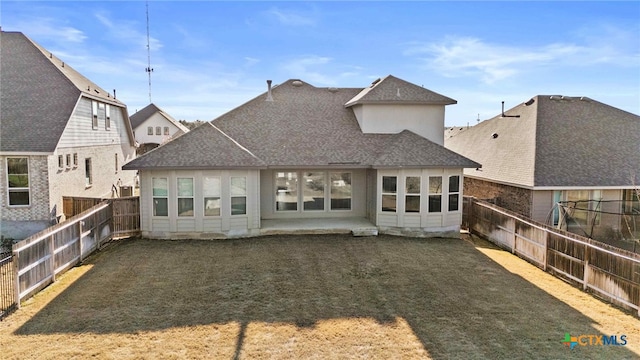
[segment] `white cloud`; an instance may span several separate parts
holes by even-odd
[[[294,11],[290,10],[284,10],[276,8],[272,8],[267,11],[267,15],[277,20],[281,24],[288,26],[311,26],[316,25],[317,21],[313,16],[306,15],[299,12]]]

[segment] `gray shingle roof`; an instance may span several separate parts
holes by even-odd
[[[356,88],[319,88],[298,80],[290,80],[271,89],[273,101],[267,101],[267,93],[263,94],[212,121],[215,126],[254,154],[270,167],[334,167],[338,166],[361,167],[381,166],[440,167],[446,166],[475,167],[479,165],[409,131],[398,134],[363,134],[352,110],[344,104],[363,90]],[[161,157],[159,148],[132,162],[131,168],[141,169],[167,165]],[[191,161],[206,163],[211,156],[211,151],[189,152],[176,145],[173,149],[181,153],[178,157],[191,157],[183,163],[171,162],[172,166],[192,166]],[[227,164],[243,165],[221,146],[216,154],[220,161],[229,157]],[[164,146],[174,143],[190,146],[193,130]]]
[[[481,171],[465,170],[468,175],[506,183],[530,187],[616,187],[640,185],[640,116],[610,106],[588,98],[537,95],[530,105],[521,104],[506,112],[507,116],[519,114],[521,118],[495,117],[445,139],[445,146],[483,164]]]
[[[0,33],[0,111],[0,152],[44,152],[49,153],[54,151],[77,102],[81,94],[102,100],[114,105],[124,107],[122,103],[116,100],[108,93],[83,76],[20,32],[1,32]]]
[[[457,103],[457,101],[406,81],[395,77],[391,75],[389,75],[381,79],[374,81],[369,87],[365,88],[345,104],[346,107],[358,104],[371,103],[396,103],[419,104],[452,105]]]

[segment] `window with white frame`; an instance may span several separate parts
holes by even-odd
[[[407,176],[405,179],[405,212],[410,213],[416,213],[420,212],[420,204],[421,182],[421,178],[418,176]]]
[[[6,158],[7,168],[6,167],[8,182],[8,206],[26,206],[30,205],[30,191],[28,158],[24,157],[24,158]]]
[[[97,130],[98,128],[98,102],[96,101],[92,101],[92,128],[93,130]]]
[[[59,169],[63,169],[64,167],[64,159],[63,155],[58,155],[58,167]]]
[[[382,193],[381,210],[384,212],[396,212],[397,208],[397,176],[382,176]]]
[[[76,167],[78,166],[78,155],[79,154],[75,153],[73,155],[73,166]]]
[[[169,127],[164,127],[164,135],[166,136],[170,135],[170,132]]]
[[[179,217],[190,216],[194,216],[194,183],[193,178],[177,178],[177,208]]]
[[[432,213],[437,212],[442,212],[442,176],[429,176],[428,208],[428,212]]]
[[[247,194],[246,177],[231,177],[231,215],[246,215],[247,199]]]
[[[456,175],[449,177],[449,184],[448,207],[448,211],[459,211],[460,189],[460,176]]]
[[[85,158],[85,186],[87,187],[91,186],[93,182],[92,179],[93,179],[92,174],[92,163],[91,158]]]
[[[164,177],[158,178],[152,178],[152,188],[153,210],[153,216],[161,216],[165,217],[168,216],[168,179]]]
[[[324,210],[325,194],[325,172],[305,172],[303,175],[303,208],[305,211]]]
[[[209,177],[205,176],[203,179],[204,212],[204,216],[221,216],[221,181],[220,177]]]
[[[71,159],[71,154],[67,154],[65,155],[66,159],[66,167],[69,168],[72,166]]]
[[[331,210],[351,210],[352,189],[351,186],[351,172],[330,172],[331,190]]]
[[[119,164],[118,153],[116,153],[114,154],[115,166],[115,173],[118,173],[119,169]]]
[[[156,135],[160,135],[162,134],[161,132],[161,128],[162,127],[158,126],[154,129],[156,129],[155,132]]]
[[[578,225],[584,225],[593,224],[598,225],[600,222],[600,200],[602,200],[601,191],[599,190],[570,190],[565,192],[565,195],[567,203],[566,205],[569,210],[569,214],[574,223]]]
[[[276,172],[275,182],[276,186],[276,211],[297,211],[298,207],[298,178],[296,172]]]
[[[146,129],[148,130],[147,133],[149,135],[153,135],[154,133],[153,127],[151,126],[150,126]]]
[[[106,104],[105,107],[105,130],[110,130],[111,126],[110,107],[110,105]]]

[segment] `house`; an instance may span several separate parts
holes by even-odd
[[[131,125],[132,125],[136,141],[140,146],[137,153],[141,154],[152,149],[175,137],[184,134],[190,130],[153,103],[151,103],[144,108],[130,116]]]
[[[0,229],[3,236],[16,239],[24,238],[47,227],[62,217],[62,196],[95,197],[110,197],[115,195],[119,185],[133,185],[135,172],[122,170],[121,166],[135,157],[135,142],[130,124],[126,106],[113,95],[98,86],[51,53],[19,32],[2,32],[0,36],[1,55],[0,72],[1,90],[0,101],[0,198],[1,220]]]
[[[462,215],[462,168],[477,168],[479,164],[444,148],[444,117],[446,105],[455,104],[454,100],[392,76],[387,76],[364,88],[318,88],[300,80],[289,80],[272,88],[269,80],[266,92],[210,122],[206,123],[128,163],[122,168],[140,171],[141,225],[143,236],[158,238],[207,238],[260,235],[279,225],[295,231],[314,223],[323,226],[349,221],[383,232],[429,235],[458,234]]]
[[[464,187],[467,195],[494,200],[496,204],[538,221],[556,225],[562,221],[556,203],[567,204],[571,222],[562,224],[571,231],[596,238],[627,231],[631,228],[619,214],[634,211],[640,213],[636,191],[640,185],[640,116],[610,106],[586,97],[538,95],[504,113],[471,127],[453,133],[445,139],[445,147],[483,164],[481,169],[465,169]]]

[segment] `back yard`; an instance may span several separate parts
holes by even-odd
[[[107,358],[122,359],[145,358],[345,358],[506,359],[557,358],[630,359],[640,357],[640,320],[598,300],[478,238],[456,239],[420,239],[385,236],[357,238],[346,235],[320,235],[312,236],[277,236],[248,239],[208,241],[160,241],[133,239],[113,244],[62,276],[59,281],[24,303],[19,310],[0,323],[0,349],[2,358]],[[626,336],[626,346],[598,346],[577,346],[572,350],[562,343],[566,332],[572,336],[587,335]]]

